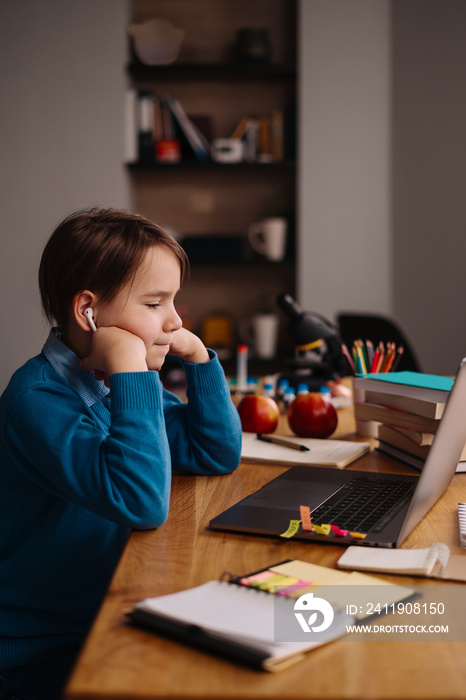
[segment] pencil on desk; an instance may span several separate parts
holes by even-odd
[[[286,438],[280,438],[275,436],[265,435],[258,433],[256,436],[258,440],[287,447],[293,449],[301,451],[308,451],[311,449],[304,445],[286,440]]]

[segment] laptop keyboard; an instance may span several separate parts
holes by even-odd
[[[414,487],[413,482],[402,480],[379,480],[369,479],[362,476],[355,478],[340,489],[311,513],[312,521],[317,524],[329,523],[337,525],[341,528],[363,533],[372,532],[380,532],[404,505],[409,498]]]

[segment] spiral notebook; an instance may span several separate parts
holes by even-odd
[[[212,580],[194,588],[141,601],[128,614],[128,620],[134,625],[181,642],[257,669],[269,671],[278,671],[302,659],[306,652],[346,635],[348,625],[365,623],[368,617],[347,615],[347,604],[354,601],[354,588],[364,593],[365,608],[370,600],[374,608],[381,600],[395,602],[411,599],[415,593],[404,586],[386,584],[375,577],[355,572],[348,573],[297,560],[288,560],[240,577],[233,577],[228,580]],[[334,615],[332,623],[324,631],[305,630],[297,619],[296,608],[302,595],[322,592],[331,603]]]

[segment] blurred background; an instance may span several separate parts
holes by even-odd
[[[334,321],[340,311],[374,312],[395,318],[407,332],[425,372],[452,375],[466,351],[464,255],[466,251],[466,41],[466,2],[460,0],[179,0],[4,0],[0,5],[1,112],[0,202],[1,242],[0,264],[2,345],[1,390],[16,367],[40,350],[48,331],[40,312],[36,275],[42,248],[56,224],[74,209],[96,205],[128,209],[160,221],[186,246],[192,261],[191,277],[178,297],[185,322],[224,353],[226,366],[234,360],[237,342],[250,343],[254,353],[257,316],[277,316],[278,334],[272,357],[261,357],[266,372],[275,370],[293,350],[285,318],[275,302],[278,293],[292,294],[304,308]],[[127,29],[161,17],[183,33],[175,58],[157,67],[143,62]],[[208,153],[207,160],[189,145],[171,111],[169,125],[157,122],[165,113],[167,97],[175,99],[199,130]],[[283,247],[262,247],[272,222]],[[151,142],[146,120],[168,130]],[[242,139],[241,160],[235,160],[233,135]],[[267,220],[267,232],[253,232]]]

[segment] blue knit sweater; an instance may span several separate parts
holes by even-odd
[[[212,352],[210,363],[183,364],[187,379],[187,404],[163,388],[158,372],[113,374],[110,378],[110,395],[92,373],[80,372],[78,358],[51,333],[42,353],[29,361],[15,373],[0,400],[0,669],[28,662],[36,654],[55,647],[82,642],[106,590],[131,528],[150,529],[162,525],[167,518],[172,470],[193,474],[221,474],[233,471],[240,461],[241,427],[220,364]]]

